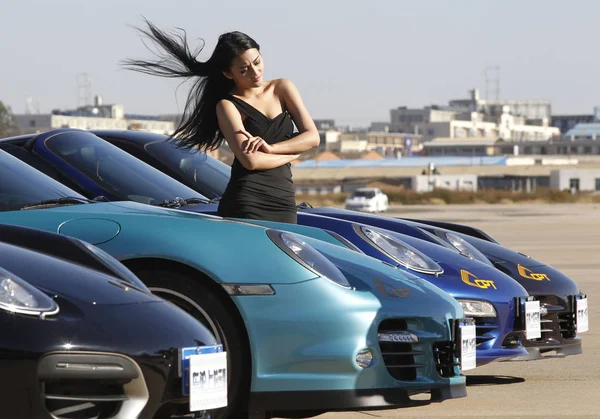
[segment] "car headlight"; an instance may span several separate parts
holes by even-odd
[[[485,301],[457,299],[457,300],[461,305],[463,309],[465,316],[476,317],[496,317],[497,315],[496,311],[494,307],[491,303]]]
[[[439,275],[444,272],[443,268],[433,260],[421,252],[414,248],[393,238],[388,236],[382,232],[365,226],[361,226],[354,224],[353,227],[358,234],[365,239],[372,245],[387,255],[401,265],[416,272],[424,273],[434,275]]]
[[[0,267],[0,309],[9,312],[42,317],[58,313],[59,308],[55,301],[39,290],[22,279]]]
[[[299,263],[316,274],[329,280],[345,288],[351,289],[352,287],[342,272],[328,259],[318,251],[295,235],[291,233],[268,229],[267,234],[272,241],[287,254]]]
[[[447,232],[443,232],[444,237],[448,243],[449,243],[457,250],[463,255],[471,259],[480,261],[488,265],[492,264],[483,254],[472,245],[462,238],[457,235],[453,233]]]
[[[350,249],[359,253],[365,254],[364,253],[360,248],[359,248],[351,242],[336,232],[325,229],[323,230],[325,231],[343,244]]]
[[[113,270],[115,276],[129,283],[139,290],[149,293],[151,292],[137,276],[115,258],[103,250],[96,246],[82,240],[76,239],[104,265],[108,267],[112,272]]]

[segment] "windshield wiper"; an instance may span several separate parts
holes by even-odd
[[[211,201],[203,198],[192,197],[194,198],[188,198],[184,200],[186,204],[190,205],[197,204],[207,204]]]
[[[161,207],[172,208],[178,208],[183,207],[188,205],[201,204],[207,204],[211,202],[206,199],[196,197],[188,198],[184,199],[179,197],[177,197],[171,200],[167,200],[157,205]]]
[[[27,205],[21,208],[21,210],[24,210],[53,205],[56,206],[61,205],[65,205],[86,204],[92,202],[89,200],[84,198],[72,197],[62,197],[62,198],[40,201],[40,202]]]
[[[102,195],[98,195],[100,196],[97,196],[92,199],[91,198],[91,202],[110,202],[110,200],[104,196]]]
[[[299,209],[313,208],[313,206],[309,203],[305,201],[297,205],[296,208]]]

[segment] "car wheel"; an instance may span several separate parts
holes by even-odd
[[[210,416],[214,419],[219,419],[232,417],[245,413],[250,384],[250,373],[246,371],[247,362],[245,357],[250,351],[246,342],[245,333],[229,313],[228,309],[221,296],[215,294],[213,290],[195,279],[180,273],[159,269],[134,271],[134,272],[152,293],[176,305],[196,318],[212,332],[218,343],[222,344],[227,355],[228,407],[217,410]]]

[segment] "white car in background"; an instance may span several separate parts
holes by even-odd
[[[379,189],[377,188],[358,188],[345,200],[345,209],[352,210],[370,212],[382,212],[388,210],[388,196]]]

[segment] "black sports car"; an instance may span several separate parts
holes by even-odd
[[[217,345],[214,337],[203,325],[179,308],[154,295],[125,267],[101,250],[77,239],[27,228],[0,225],[0,375],[5,380],[0,396],[0,417],[9,419],[144,418],[164,418],[205,415],[211,399],[226,398],[226,369],[221,345]],[[193,358],[193,378],[188,377]],[[199,359],[205,365],[196,370]]]

